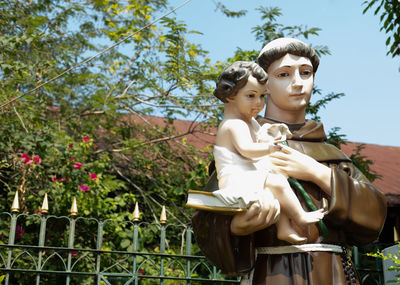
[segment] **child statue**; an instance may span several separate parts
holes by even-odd
[[[290,132],[285,124],[265,124],[261,127],[255,119],[258,113],[264,108],[265,100],[267,75],[265,71],[255,63],[242,61],[238,61],[227,67],[218,78],[214,95],[224,103],[224,112],[223,119],[219,126],[214,147],[214,155],[218,178],[219,190],[212,192],[213,198],[206,194],[203,201],[195,201],[189,193],[188,206],[196,207],[196,205],[204,206],[208,206],[210,210],[218,211],[218,206],[222,206],[225,212],[229,212],[229,208],[239,209],[248,208],[253,203],[263,204],[263,201],[276,198],[279,202],[281,207],[281,214],[277,224],[277,238],[293,243],[306,243],[306,238],[298,235],[291,225],[290,219],[300,226],[315,223],[322,219],[324,215],[324,209],[309,212],[305,212],[301,206],[299,201],[287,181],[287,176],[280,172],[272,172],[269,154],[277,150],[281,150],[280,142],[285,141]],[[312,75],[312,69],[308,72]]]

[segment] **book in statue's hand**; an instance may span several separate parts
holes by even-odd
[[[220,213],[220,214],[233,215],[237,213],[246,211],[248,206],[244,203],[238,203],[234,205],[228,205],[224,202],[212,192],[193,190],[188,190],[188,197],[186,207],[194,208],[195,209],[208,211]]]

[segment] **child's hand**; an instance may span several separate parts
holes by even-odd
[[[273,142],[275,144],[279,144],[285,141],[287,139],[284,137],[280,136],[276,138],[275,138]]]
[[[282,150],[274,153],[270,155],[271,161],[275,168],[281,172],[291,177],[301,180],[309,181],[315,183],[321,188],[328,194],[330,193],[331,169],[325,165],[320,163],[311,157],[296,150],[287,146],[282,146]]]
[[[274,143],[270,145],[268,149],[269,149],[269,152],[270,154],[274,152],[279,151],[283,148],[282,147],[279,143],[275,143],[274,141]]]

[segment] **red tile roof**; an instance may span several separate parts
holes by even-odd
[[[374,144],[365,144],[365,148],[360,153],[374,163],[369,167],[382,177],[376,179],[373,183],[375,185],[382,191],[383,191],[388,199],[389,205],[394,204],[399,204],[400,200],[400,147],[376,145]],[[353,153],[357,146],[362,143],[349,142],[345,145],[341,145],[341,149],[348,155]]]
[[[386,146],[370,144],[365,144],[365,148],[361,150],[361,154],[373,162],[371,169],[381,176],[373,182],[380,190],[384,192],[388,200],[389,205],[400,205],[400,147]],[[203,149],[210,144],[214,144],[215,140],[216,128],[208,128],[207,133],[200,132],[196,132],[199,128],[198,124],[192,125],[192,121],[179,120],[175,120],[174,125],[177,131],[184,133],[191,129],[195,130],[194,132],[186,136],[188,143]],[[348,142],[347,144],[341,146],[342,151],[349,156],[354,153],[357,146],[362,143]],[[165,124],[166,119],[158,117],[145,117],[150,121],[161,126]]]

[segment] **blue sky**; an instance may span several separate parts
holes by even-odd
[[[214,0],[193,0],[176,12],[176,17],[182,20],[187,24],[189,29],[200,31],[204,35],[195,35],[192,40],[201,44],[203,48],[209,51],[209,56],[213,62],[220,61],[232,56],[237,47],[244,49],[261,49],[260,43],[256,42],[254,36],[251,32],[251,28],[261,23],[260,14],[254,9],[260,6],[275,6],[281,8],[282,15],[277,22],[287,25],[304,25],[321,28],[319,36],[311,36],[307,42],[313,45],[328,45],[332,55],[323,56],[316,77],[315,84],[325,95],[332,92],[339,93],[345,93],[345,96],[328,104],[327,108],[321,111],[320,115],[326,131],[333,127],[341,127],[340,133],[346,134],[349,141],[394,146],[400,146],[400,134],[399,130],[400,116],[400,92],[399,88],[400,78],[400,59],[386,56],[387,49],[385,45],[386,35],[380,31],[379,17],[374,15],[372,10],[363,15],[363,0],[311,0],[305,1],[283,0],[270,0],[266,1],[254,0],[237,0],[223,1],[227,8],[239,10],[244,9],[248,10],[248,14],[244,17],[237,19],[227,18],[215,10]],[[183,0],[173,0],[170,5],[175,6],[183,2]]]

